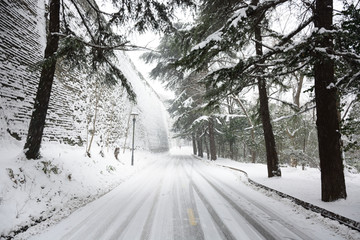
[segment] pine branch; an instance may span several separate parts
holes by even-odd
[[[314,104],[313,106],[307,107],[304,109],[294,114],[289,115],[280,117],[271,121],[272,122],[274,123],[277,122],[298,116],[306,112],[316,108],[316,107]],[[249,130],[257,128],[262,126],[262,124],[258,124],[260,125],[256,125],[252,127],[245,128],[244,130]]]
[[[263,41],[259,41],[253,38],[251,40],[256,43],[261,44],[263,47],[267,48],[272,51],[275,51],[275,49],[263,43]]]
[[[269,100],[270,99],[280,102],[285,105],[288,106],[295,111],[298,112],[300,111],[300,108],[296,105],[294,103],[288,102],[284,100],[282,100],[278,98],[276,98],[269,96]]]
[[[93,42],[96,42],[95,38],[92,33],[89,26],[88,25],[86,20],[85,19],[85,18],[81,12],[80,8],[78,6],[75,2],[74,0],[69,0],[72,2],[76,9],[84,25],[87,30],[87,31],[91,38]]]
[[[145,50],[154,52],[158,52],[157,51],[149,48],[135,45],[132,45],[126,44],[130,42],[129,41],[119,44],[110,46],[106,45],[100,45],[89,42],[86,41],[80,38],[75,36],[69,35],[62,33],[52,33],[52,35],[56,35],[65,38],[71,38],[84,44],[85,45],[95,49],[104,50],[113,50],[130,51]]]
[[[109,59],[105,58],[105,62],[110,66],[113,72],[116,76],[116,77],[120,79],[122,85],[126,90],[129,96],[130,100],[133,100],[131,101],[136,102],[136,95],[131,85],[120,69],[117,68]]]
[[[92,0],[86,0],[88,4],[89,4],[92,9],[98,13],[110,16],[113,16],[114,14],[102,11],[96,6],[90,1]]]
[[[264,62],[274,55],[283,52],[283,46],[288,43],[291,39],[293,37],[311,23],[313,19],[313,16],[306,21],[300,25],[292,32],[286,36],[277,44],[272,48],[275,49],[266,53],[260,57],[252,57],[245,61],[241,61],[234,67],[230,69],[221,69],[214,72],[208,75],[209,77],[214,76],[226,76],[230,76],[229,77],[234,75],[246,77],[248,75],[252,72],[256,70],[256,66]],[[232,94],[237,94],[238,88],[231,90],[225,95],[228,96]],[[304,65],[299,68],[296,68],[294,71],[300,70]],[[293,72],[293,71],[289,71],[289,73]]]
[[[308,66],[311,61],[309,60],[294,68],[291,68],[290,70],[279,72],[271,73],[267,74],[265,73],[261,75],[256,75],[258,74],[252,75],[248,75],[252,77],[256,77],[273,78],[283,76],[288,76],[286,75],[292,74],[301,70],[307,66]],[[273,64],[269,66],[276,66],[276,64]],[[283,69],[283,67],[280,67],[280,69]]]

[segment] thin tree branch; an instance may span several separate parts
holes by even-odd
[[[354,104],[356,101],[356,99],[355,99],[351,101],[344,114],[341,119],[342,122],[346,117],[353,103]]]
[[[288,106],[295,111],[298,112],[300,109],[297,105],[290,102],[285,101],[280,99],[271,97],[269,95],[269,99],[271,99],[282,103],[283,104]]]
[[[52,35],[56,35],[65,38],[71,38],[84,44],[87,46],[97,49],[108,50],[115,50],[130,51],[145,50],[154,52],[158,52],[159,51],[155,50],[145,47],[135,45],[127,44],[130,41],[127,41],[121,44],[109,46],[105,45],[100,45],[93,43],[87,42],[84,40],[78,37],[61,33],[52,33]]]
[[[96,40],[91,31],[89,26],[88,26],[86,21],[79,8],[75,2],[74,0],[69,0],[72,2],[81,18],[84,25],[91,38],[94,43],[96,42]]]

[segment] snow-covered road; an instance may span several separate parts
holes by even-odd
[[[197,159],[189,155],[169,155],[160,159],[153,164],[141,170],[118,187],[99,199],[81,208],[59,223],[49,228],[43,234],[33,237],[33,239],[102,239],[123,239],[127,240],[144,239],[160,240],[165,239],[182,239],[186,240],[195,239],[308,239],[339,239],[347,237],[339,235],[316,217],[310,218],[291,203],[280,201],[256,191],[241,180],[238,174]]]

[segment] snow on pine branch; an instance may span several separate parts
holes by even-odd
[[[192,51],[203,49],[211,42],[220,42],[222,39],[222,33],[221,29],[208,36],[205,40],[194,46],[191,50]]]
[[[232,119],[241,118],[245,118],[248,116],[241,114],[216,114],[213,116],[217,116],[215,117],[225,119],[226,122],[228,122]]]

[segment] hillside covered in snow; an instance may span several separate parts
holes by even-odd
[[[138,71],[125,52],[117,51],[116,64],[130,83],[137,96],[136,103],[130,101],[126,92],[119,82],[111,86],[103,83],[104,72],[94,75],[89,75],[85,68],[72,69],[61,59],[57,64],[41,150],[42,158],[38,161],[29,161],[24,158],[23,148],[29,124],[40,74],[37,66],[43,57],[46,42],[46,0],[34,0],[16,1],[6,0],[0,2],[0,166],[0,236],[8,238],[46,219],[60,219],[79,207],[109,191],[142,166],[149,164],[151,159],[143,158],[142,150],[157,152],[167,151],[169,147],[166,115],[166,111],[157,94]],[[132,130],[132,111],[139,114],[136,120],[135,141],[136,157],[135,168],[130,168],[130,157]],[[114,152],[117,147],[119,154],[116,160]]]
[[[103,83],[104,73],[90,76],[86,70],[71,69],[60,60],[57,65],[54,83],[44,133],[44,141],[58,141],[70,144],[89,147],[90,138],[94,135],[94,143],[104,148],[130,148],[129,133],[131,122],[129,118],[131,112],[139,112],[136,130],[136,147],[153,151],[163,151],[168,149],[167,123],[165,117],[165,109],[155,92],[137,70],[125,52],[117,51],[117,65],[131,84],[137,96],[137,103],[130,102],[126,92],[120,83],[110,87]],[[1,26],[0,71],[1,86],[0,99],[1,103],[0,112],[0,137],[5,139],[9,136],[20,141],[26,136],[40,73],[36,66],[42,58],[45,46],[45,1],[11,1],[5,0],[0,3],[2,13],[0,19]]]

